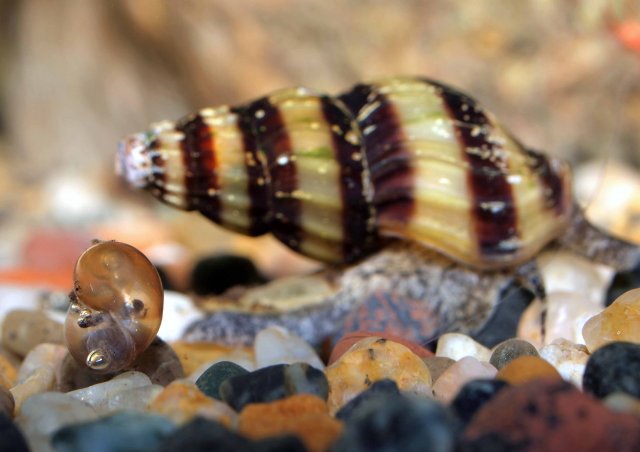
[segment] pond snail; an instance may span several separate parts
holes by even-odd
[[[79,257],[74,270],[74,289],[70,296],[71,302],[65,322],[65,336],[68,349],[76,361],[93,371],[101,373],[112,373],[126,368],[149,346],[156,336],[161,322],[163,307],[163,289],[156,269],[142,253],[130,245],[114,241],[96,242]]]
[[[160,122],[144,133],[131,135],[121,142],[117,169],[133,186],[148,189],[153,195],[168,204],[186,210],[196,210],[223,227],[252,236],[269,232],[295,251],[326,263],[351,263],[379,249],[388,237],[412,240],[478,270],[491,270],[513,267],[528,260],[566,229],[573,211],[570,171],[566,163],[527,148],[514,138],[471,97],[441,83],[422,78],[396,77],[357,86],[335,98],[303,88],[285,89],[242,106],[206,109],[175,122]]]

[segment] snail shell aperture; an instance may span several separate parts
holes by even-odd
[[[163,308],[163,289],[158,273],[149,260],[138,249],[120,242],[107,241],[94,244],[79,257],[74,270],[74,289],[70,296],[71,302],[65,322],[65,336],[68,349],[76,361],[94,371],[102,373],[112,373],[126,368],[151,344],[160,326]]]
[[[539,250],[565,230],[572,213],[571,175],[566,163],[524,147],[471,97],[441,83],[416,77],[395,77],[357,86],[340,96],[328,96],[304,88],[286,89],[238,107],[208,108],[174,123],[166,121],[152,126],[150,131],[129,136],[121,142],[118,163],[119,170],[132,186],[145,188],[162,201],[181,209],[198,211],[228,229],[253,236],[269,232],[295,251],[328,263],[352,262],[380,248],[387,238],[394,237],[418,242],[480,271],[512,267],[531,259]]]

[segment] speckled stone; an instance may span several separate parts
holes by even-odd
[[[2,324],[2,344],[11,351],[23,357],[33,348],[37,345],[43,343],[47,343],[64,344],[63,324],[53,320],[41,311],[20,310],[16,310],[8,313]]]
[[[262,439],[275,436],[286,435],[295,435],[301,439],[309,451],[316,452],[326,451],[342,431],[342,422],[329,415],[327,403],[323,400],[311,394],[297,394],[284,399],[268,403],[251,404],[245,407],[241,413],[239,431],[244,435],[253,439]]]
[[[513,385],[521,384],[539,378],[552,378],[563,379],[558,372],[552,365],[542,358],[535,356],[525,356],[527,355],[516,358],[499,370],[495,378],[503,380]]]
[[[486,362],[481,362],[470,356],[468,356],[461,359],[446,369],[433,385],[433,392],[436,399],[444,403],[450,403],[458,393],[461,388],[468,382],[475,379],[486,378],[493,378],[496,374],[497,370],[490,364]]]
[[[327,378],[323,372],[305,363],[295,363],[270,366],[246,374],[228,378],[219,385],[219,393],[223,400],[239,412],[246,404],[270,402],[300,393],[307,393],[315,395],[323,399],[327,398],[329,390]]]
[[[456,362],[452,359],[447,357],[432,356],[423,358],[424,363],[426,364],[430,372],[433,381],[435,382],[441,376],[443,372]]]
[[[207,396],[199,390],[197,386],[192,383],[185,380],[176,380],[164,388],[151,402],[149,406],[149,411],[163,415],[170,419],[177,424],[183,424],[190,421],[197,416],[216,421],[227,427],[235,427],[237,424],[237,413],[225,403]]]
[[[92,421],[66,426],[55,432],[52,437],[52,443],[57,452],[79,452],[86,451],[89,444],[94,448],[100,445],[101,450],[110,451],[126,451],[154,452],[161,446],[165,438],[169,436],[175,428],[174,424],[166,418],[155,414],[130,411],[123,411]]]
[[[640,419],[633,416],[613,412],[591,397],[581,392],[569,383],[557,378],[541,378],[520,385],[504,388],[478,411],[465,430],[461,450],[466,451],[505,451],[509,450],[530,451],[576,451],[580,450],[607,451],[640,451]]]
[[[21,431],[14,423],[11,419],[12,418],[0,410],[0,452],[29,452],[29,448],[25,439]]]
[[[601,399],[614,392],[623,392],[640,399],[640,345],[626,342],[613,342],[599,348],[588,359],[583,377],[583,390]]]
[[[538,352],[534,346],[530,343],[521,339],[512,338],[514,339],[509,339],[499,344],[494,348],[489,361],[494,367],[499,370],[514,359],[523,356],[539,356]]]
[[[207,396],[215,399],[222,400],[219,391],[219,387],[222,382],[228,378],[249,373],[248,371],[234,363],[226,361],[222,361],[214,364],[205,371],[195,382],[196,386]]]
[[[582,334],[586,344],[591,353],[608,343],[616,341],[623,341],[627,342],[640,343],[640,289],[635,289],[625,293],[619,297],[609,306],[598,314],[590,318],[585,324],[582,330]]]
[[[403,345],[410,349],[413,353],[422,358],[431,357],[435,354],[430,350],[416,343],[391,333],[383,332],[355,331],[346,334],[339,339],[332,351],[328,363],[332,364],[349,349],[349,348],[362,339],[369,337],[380,337]]]
[[[369,387],[373,382],[384,379],[390,379],[395,381],[400,389],[418,394],[431,395],[431,376],[425,363],[405,346],[382,338],[369,337],[359,341],[334,363],[326,369],[325,373],[330,385],[329,403],[330,411],[334,414],[347,402]]]
[[[447,357],[457,361],[467,356],[473,357],[480,361],[488,362],[491,356],[491,352],[488,348],[477,342],[470,337],[460,333],[445,333],[438,340],[435,356]]]
[[[325,366],[318,355],[312,347],[301,338],[278,326],[273,326],[262,330],[256,336],[254,342],[254,352],[256,368],[261,368],[279,364],[291,364],[301,362],[306,363],[319,370],[323,370]]]
[[[400,391],[395,381],[387,379],[383,379],[375,382],[368,388],[346,403],[335,415],[336,418],[344,421],[348,421],[352,414],[358,411],[360,406],[367,403],[370,399],[387,397],[400,395]]]
[[[397,451],[416,452],[423,451],[450,452],[455,450],[456,440],[459,433],[459,422],[449,410],[434,400],[426,397],[406,394],[395,395],[387,394],[387,396],[372,398],[363,403],[353,412],[345,426],[344,432],[331,448],[331,452],[376,452]]]
[[[539,353],[541,357],[553,365],[564,379],[571,382],[579,388],[582,388],[582,381],[584,372],[589,355],[587,348],[581,344],[577,344],[565,339],[555,339],[552,343],[547,345],[540,349]]]
[[[14,410],[15,406],[15,402],[13,396],[9,390],[1,386],[0,387],[0,415],[5,415],[11,417],[13,417]]]
[[[502,380],[492,379],[475,379],[466,383],[459,391],[451,403],[451,407],[459,417],[465,424],[469,422],[478,410],[486,403],[490,400],[501,390],[508,386],[508,383]]]

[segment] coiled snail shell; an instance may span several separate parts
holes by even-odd
[[[483,270],[514,266],[528,260],[566,228],[572,211],[570,173],[567,164],[524,147],[471,97],[436,81],[411,77],[396,77],[356,86],[347,93],[332,97],[303,88],[285,89],[242,106],[205,109],[180,121],[155,123],[149,132],[132,135],[121,141],[118,163],[119,171],[132,185],[150,190],[159,200],[184,210],[197,210],[221,226],[248,235],[258,235],[270,232],[289,247],[312,258],[331,263],[352,262],[379,248],[389,236],[412,240],[439,251],[464,264]]]
[[[106,241],[94,244],[79,257],[74,270],[74,289],[70,296],[71,302],[65,322],[65,336],[68,349],[76,361],[93,371],[101,373],[112,373],[126,368],[150,345],[157,333],[161,323],[163,307],[163,289],[156,269],[144,255],[134,247],[120,242]]]

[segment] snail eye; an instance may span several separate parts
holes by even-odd
[[[79,257],[74,270],[74,289],[70,295],[70,304],[65,322],[65,336],[68,349],[76,361],[94,371],[104,373],[116,372],[127,367],[148,347],[155,337],[160,326],[163,306],[163,290],[158,273],[149,260],[136,248],[120,242],[110,241],[98,243],[90,247]]]

